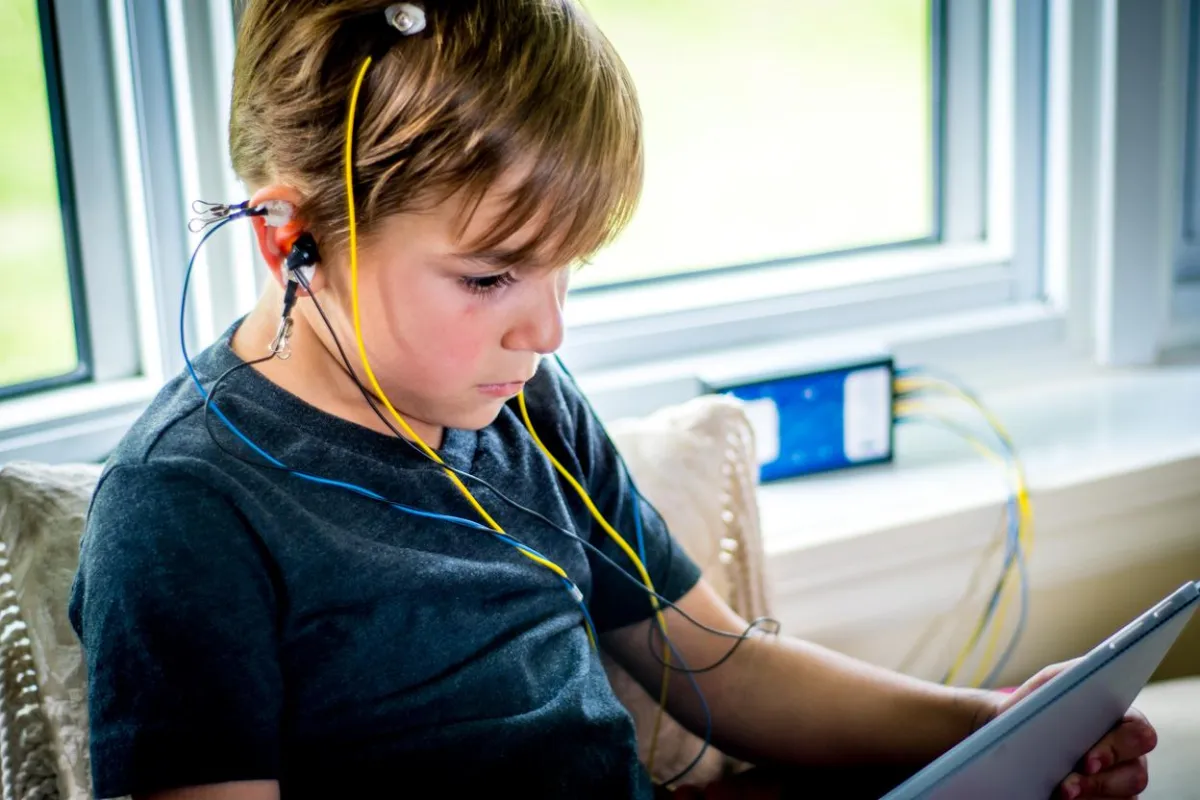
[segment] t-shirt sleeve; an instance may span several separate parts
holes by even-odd
[[[571,378],[558,365],[546,362],[542,369],[551,369],[573,428],[574,452],[582,472],[583,484],[598,509],[634,552],[638,552],[637,522],[640,518],[646,569],[657,592],[671,602],[677,601],[698,582],[702,572],[673,538],[664,520],[650,502],[639,496],[616,448]],[[636,567],[600,524],[593,521],[589,540],[618,566],[613,566],[589,551],[589,558],[592,574],[592,592],[589,608],[598,632],[610,631],[653,617],[654,610]]]
[[[70,620],[82,643],[87,665],[91,761],[95,795],[102,798],[229,781],[278,778],[282,683],[277,651],[277,598],[269,568],[257,540],[234,507],[222,495],[182,471],[151,464],[114,466],[102,479],[89,512],[69,608]]]

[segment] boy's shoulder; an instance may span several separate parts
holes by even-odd
[[[231,465],[211,431],[220,426],[219,421],[205,410],[205,400],[188,371],[184,370],[165,384],[129,428],[106,460],[99,486],[109,483],[112,473],[121,473],[125,484],[133,475],[143,481],[189,477],[204,482],[224,485],[236,483],[236,475],[225,475]],[[214,378],[240,361],[223,338],[195,357],[192,365],[204,386],[211,386]],[[245,394],[238,374],[222,382],[221,394]]]
[[[109,469],[118,465],[127,466],[147,463],[175,444],[174,437],[182,436],[188,439],[194,439],[195,431],[203,427],[197,419],[203,412],[203,399],[189,379],[182,375],[174,378],[164,385],[127,431],[108,459],[106,464]]]
[[[163,386],[127,431],[106,461],[106,473],[118,466],[149,465],[183,455],[204,458],[217,449],[206,431],[204,417],[204,399],[188,372],[184,371],[174,377]],[[202,376],[213,370],[221,359],[220,342],[201,353],[194,361],[195,367]]]

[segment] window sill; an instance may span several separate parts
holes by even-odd
[[[822,641],[843,642],[856,631],[864,638],[847,648],[886,663],[895,663],[894,651],[877,644],[881,626],[916,626],[955,609],[972,573],[994,535],[1008,493],[996,468],[945,432],[914,426],[899,431],[896,464],[762,486],[759,495],[761,521],[776,611],[791,633]],[[1200,363],[1127,372],[1096,372],[987,395],[983,398],[1009,429],[1027,470],[1035,516],[1035,546],[1028,564],[1035,592],[1103,576],[1130,576],[1138,564],[1171,563],[1200,572]],[[1034,604],[1034,622],[1070,629],[1092,620],[1054,618],[1057,610]],[[1017,658],[1008,673],[1016,680],[1039,662],[1073,654],[1053,652]]]
[[[653,282],[631,287],[573,294],[565,312],[569,334],[563,355],[581,370],[597,370],[688,356],[691,352],[856,331],[859,327],[1011,305],[1019,291],[1012,266],[1001,252],[986,244],[920,245],[691,277],[685,280]]]
[[[866,326],[833,335],[782,338],[760,345],[706,349],[699,347],[689,356],[647,360],[632,366],[580,370],[568,350],[564,356],[603,420],[644,415],[664,406],[685,401],[703,392],[705,384],[731,384],[773,374],[810,369],[813,365],[890,353],[901,365],[934,364],[961,377],[982,392],[994,387],[1022,386],[1048,377],[1087,371],[1090,367],[1068,350],[1065,316],[1046,304],[1031,302],[999,305],[988,309],[923,316],[891,324]]]
[[[0,463],[18,460],[28,460],[58,463],[73,461],[99,461],[107,455],[161,387],[160,383],[146,378],[132,378],[62,389],[6,401],[0,405]]]
[[[802,295],[855,287],[878,287],[914,277],[965,270],[981,266],[1003,266],[1009,258],[1006,254],[987,244],[969,243],[901,246],[883,251],[873,250],[852,254],[799,260],[753,270],[744,269],[697,274],[678,281],[652,281],[610,289],[585,287],[572,299],[568,312],[570,328],[576,329],[605,324],[624,323],[643,318],[697,311],[711,312],[714,297],[727,304],[758,302],[788,295]]]

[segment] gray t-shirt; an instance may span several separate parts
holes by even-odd
[[[201,396],[185,374],[166,386],[109,460],[89,512],[69,619],[83,642],[88,668],[92,766],[97,797],[224,781],[278,778],[284,798],[513,792],[530,797],[651,797],[652,787],[638,760],[632,720],[614,695],[583,627],[581,610],[559,579],[487,533],[408,514],[334,486],[315,485],[278,469],[244,463],[220,450],[206,429]],[[396,503],[475,520],[474,512],[441,470],[396,439],[319,411],[246,367],[223,381],[215,402],[249,438],[291,468],[364,487]],[[483,431],[447,430],[440,456],[598,546],[632,575],[636,572],[532,443],[513,401]],[[547,360],[525,390],[531,416],[541,440],[584,486],[607,519],[633,543],[635,504],[611,443],[567,376]],[[648,595],[569,537],[468,481],[475,495],[508,533],[563,567],[582,591],[600,633],[651,617]],[[700,571],[672,541],[659,514],[641,501],[648,570],[660,593],[675,601],[696,583]],[[228,345],[231,332],[195,360],[204,385],[241,361]],[[262,461],[210,415],[213,436],[247,459]]]

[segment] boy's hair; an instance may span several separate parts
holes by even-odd
[[[251,188],[277,182],[293,185],[303,196],[299,214],[324,247],[341,247],[348,237],[344,166],[345,126],[353,82],[366,55],[374,56],[358,99],[354,148],[356,215],[364,237],[386,216],[428,208],[461,192],[464,199],[463,230],[482,197],[501,177],[518,179],[505,194],[506,210],[473,248],[491,249],[534,220],[541,231],[517,257],[550,256],[557,267],[585,258],[609,241],[630,219],[641,189],[643,156],[641,116],[631,78],[614,49],[575,0],[425,0],[426,30],[406,38],[386,22],[386,0],[245,0],[238,32],[230,124],[232,168]]]

